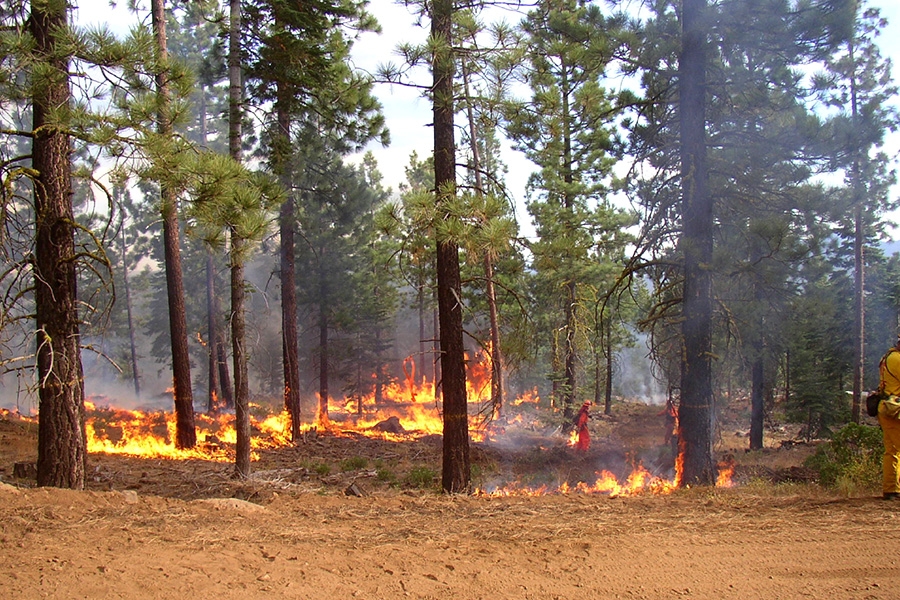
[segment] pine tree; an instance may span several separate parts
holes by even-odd
[[[560,401],[567,421],[573,418],[577,385],[579,326],[579,282],[583,281],[595,230],[604,228],[600,218],[609,188],[611,168],[614,163],[612,126],[614,97],[598,84],[613,58],[616,42],[612,31],[619,27],[618,20],[605,18],[598,7],[554,0],[541,3],[522,23],[528,46],[528,66],[524,75],[533,95],[527,103],[512,105],[508,111],[507,133],[515,143],[541,170],[531,175],[528,185],[532,198],[527,207],[534,218],[539,240],[531,245],[534,266],[545,289],[540,291],[544,306],[552,306],[561,312],[560,318],[550,319],[550,331],[563,333],[551,345],[560,352],[553,352],[553,382],[559,382]]]

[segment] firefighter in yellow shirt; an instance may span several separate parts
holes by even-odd
[[[894,347],[889,350],[880,361],[880,390],[889,397],[881,401],[878,408],[878,420],[883,432],[885,450],[883,458],[883,499],[900,501],[900,334]]]

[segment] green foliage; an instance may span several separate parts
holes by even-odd
[[[376,476],[377,480],[385,483],[392,484],[396,479],[396,475],[389,469],[383,467],[376,470]]]
[[[819,446],[815,454],[806,460],[805,465],[818,471],[821,484],[830,487],[839,487],[843,489],[869,489],[877,487],[881,479],[881,459],[883,455],[883,442],[880,428],[864,425],[849,423],[836,433],[831,441]]]
[[[340,468],[342,472],[345,472],[363,469],[368,466],[368,459],[361,456],[353,456],[340,461]]]
[[[437,473],[433,470],[429,468],[420,466],[412,468],[409,472],[403,479],[403,484],[409,487],[421,489],[427,489],[435,486],[437,479]]]

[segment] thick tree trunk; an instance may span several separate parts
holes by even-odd
[[[279,218],[280,238],[281,243],[280,256],[281,307],[282,311],[282,355],[284,391],[283,395],[285,408],[291,416],[291,434],[293,442],[298,442],[300,438],[300,384],[299,361],[299,340],[297,326],[297,306],[294,256],[295,234],[295,208],[291,175],[288,164],[288,157],[290,153],[290,128],[291,122],[284,90],[279,86],[278,94],[279,99],[276,105],[277,129],[273,136],[273,160],[276,172],[288,195],[281,207]]]
[[[62,124],[55,122],[51,115],[69,105],[68,57],[57,55],[56,34],[66,27],[66,2],[52,3],[32,3],[30,29],[35,41],[35,53],[53,68],[52,78],[36,88],[33,103],[33,167],[38,172],[34,184],[35,219],[35,251],[34,264],[39,412],[37,485],[83,489],[85,482],[87,448],[84,420],[84,396],[77,308],[77,297],[69,138]]]
[[[176,194],[165,182],[161,182],[161,210],[163,225],[164,249],[172,356],[174,399],[176,419],[176,448],[192,448],[196,444],[190,364],[184,295]],[[162,136],[171,133],[171,122],[167,63],[166,19],[163,0],[151,0],[152,27],[155,33],[161,68],[155,77],[159,99],[158,131]]]
[[[711,485],[715,483],[716,475],[712,451],[714,414],[713,407],[711,361],[712,347],[712,294],[710,269],[713,247],[713,202],[709,192],[706,155],[705,122],[707,45],[704,19],[707,9],[705,0],[683,0],[682,48],[679,64],[679,108],[681,139],[681,159],[683,230],[681,248],[684,257],[683,340],[681,398],[679,410],[681,445],[684,451],[681,485]]]
[[[471,486],[468,428],[466,380],[462,319],[460,265],[457,245],[449,240],[437,239],[437,273],[443,408],[443,442],[442,487],[446,493],[467,493]],[[440,215],[440,204],[455,196],[455,147],[453,123],[453,84],[454,66],[451,37],[454,9],[453,0],[434,0],[431,35],[436,44],[432,65],[433,79],[434,155],[436,196]]]

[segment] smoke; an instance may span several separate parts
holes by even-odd
[[[647,338],[646,334],[636,334],[638,340],[634,346],[621,349],[616,355],[613,377],[613,383],[614,395],[650,404],[658,405],[666,403],[666,386],[654,376],[654,371],[652,362],[648,355]]]

